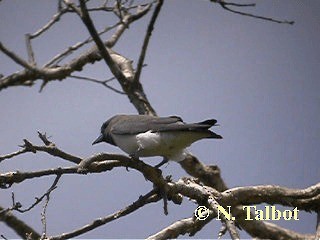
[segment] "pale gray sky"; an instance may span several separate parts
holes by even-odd
[[[269,1],[258,1],[257,7],[246,9],[254,13],[275,18],[292,20],[296,22],[293,26],[277,24],[232,14],[207,1],[178,0],[165,2],[154,31],[141,80],[151,103],[160,116],[178,115],[188,122],[217,118],[221,126],[214,130],[224,136],[223,140],[204,140],[193,145],[190,150],[206,164],[217,164],[221,169],[223,177],[229,187],[263,184],[272,184],[295,188],[304,188],[319,182],[320,128],[320,84],[319,80],[320,66],[320,2],[295,0]],[[60,82],[51,82],[42,93],[38,93],[40,84],[31,88],[25,87],[12,87],[0,92],[0,155],[16,151],[24,138],[38,144],[37,131],[47,132],[61,149],[79,156],[86,157],[98,152],[122,152],[115,147],[104,144],[91,146],[92,141],[98,136],[101,123],[116,113],[137,113],[125,96],[117,94],[98,85],[71,79]],[[132,170],[119,169],[108,173],[83,176],[63,176],[59,185],[52,195],[48,210],[48,234],[53,235],[72,230],[126,206],[151,189],[152,185],[140,174]],[[0,2],[0,41],[20,55],[26,57],[24,34],[35,31],[52,17],[56,7],[55,1],[22,1],[13,0]],[[186,199],[180,208],[169,203],[169,215],[164,217],[161,202],[146,207],[129,216],[95,230],[81,238],[143,238],[156,232],[176,220],[191,216],[195,206]],[[41,65],[70,44],[86,39],[88,33],[77,17],[73,16],[63,20],[46,35],[34,42],[36,56]],[[39,196],[51,185],[52,177],[39,180],[30,180],[9,189],[0,191],[0,206],[9,207],[11,203],[11,191],[15,192],[17,200],[25,206],[33,202],[35,196]],[[36,170],[68,165],[70,164],[44,154],[27,154],[0,163],[0,173],[17,170]],[[120,53],[136,61],[141,46],[146,24],[145,20],[140,23],[134,24],[114,49]],[[301,215],[300,221],[279,223],[296,231],[314,233],[317,215],[306,213]],[[104,62],[86,68],[82,75],[104,79],[111,77]],[[41,232],[41,205],[32,212],[16,215]],[[5,75],[21,69],[4,55],[0,53],[0,73]],[[212,238],[217,236],[220,225],[219,221],[208,224],[196,237],[201,238]],[[187,174],[175,162],[163,169],[176,180]],[[8,228],[0,222],[0,233],[9,238],[18,237]],[[106,23],[100,15],[97,24],[100,28]],[[160,159],[146,159],[147,163],[156,164]],[[119,87],[115,81],[114,86]]]

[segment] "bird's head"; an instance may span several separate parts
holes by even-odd
[[[102,142],[106,142],[111,144],[114,145],[116,145],[115,144],[112,138],[111,133],[111,127],[112,123],[111,123],[114,118],[111,118],[102,124],[100,134],[98,138],[91,144],[93,145]]]

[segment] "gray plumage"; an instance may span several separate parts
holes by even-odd
[[[179,161],[183,160],[187,152],[185,148],[189,146],[194,142],[204,138],[210,138],[221,139],[221,136],[209,130],[210,127],[214,126],[217,122],[215,119],[211,119],[197,123],[184,123],[181,118],[176,116],[164,117],[157,117],[145,115],[116,115],[105,122],[101,128],[101,135],[92,143],[106,142],[119,147],[121,149],[133,157],[163,156],[164,158]]]

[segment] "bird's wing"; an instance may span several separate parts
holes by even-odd
[[[126,118],[122,118],[114,124],[114,125],[111,130],[112,134],[123,135],[132,134],[136,134],[146,132],[151,130],[152,131],[157,131],[167,125],[176,124],[176,125],[183,124],[182,119],[179,117],[171,116],[173,117],[157,117],[142,115],[133,115],[131,116],[127,116]]]
[[[120,135],[135,134],[141,133],[149,131],[157,132],[178,131],[198,131],[205,130],[209,128],[214,125],[217,121],[214,119],[204,121],[204,122],[188,124],[184,123],[181,118],[176,116],[164,117],[157,117],[141,115],[134,116],[134,115],[127,118],[124,118],[120,120],[113,126],[111,130],[112,134]]]

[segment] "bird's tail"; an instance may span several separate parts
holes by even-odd
[[[210,135],[206,138],[213,138],[218,139],[222,139],[222,136],[215,133],[209,130],[207,130],[209,134]]]
[[[211,138],[222,139],[222,136],[215,133],[208,129],[213,126],[219,126],[215,123],[217,123],[217,120],[215,119],[209,119],[198,123],[196,123],[198,130],[199,128],[204,130],[204,132],[208,133],[208,136],[205,138]]]
[[[209,128],[213,126],[216,125],[217,121],[216,119],[209,119],[198,123],[197,124],[205,126],[209,126],[207,127]]]

